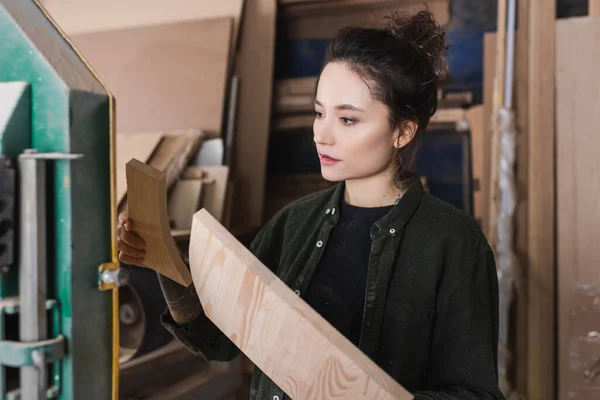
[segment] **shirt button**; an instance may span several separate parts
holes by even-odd
[[[334,215],[336,210],[335,209],[334,207],[331,212],[332,214],[333,215]]]
[[[389,231],[390,234],[395,234],[396,232],[397,231],[393,228],[392,227]]]
[[[319,248],[323,246],[323,242],[320,240],[319,240],[316,245],[318,246],[316,247],[320,247]]]
[[[325,213],[328,214],[331,212],[331,209],[328,208]]]
[[[272,399],[275,400],[280,400],[280,397],[278,395],[274,395]]]
[[[300,293],[300,290],[295,289],[297,290],[294,291],[296,295],[300,295],[301,291]]]

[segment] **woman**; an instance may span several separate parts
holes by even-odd
[[[436,110],[438,82],[444,66],[443,54],[446,49],[444,34],[429,12],[423,11],[411,17],[393,16],[384,28],[344,28],[332,43],[327,61],[319,79],[315,103],[314,139],[324,179],[340,182],[332,188],[307,196],[282,209],[260,232],[250,247],[252,252],[321,315],[418,399],[503,399],[497,381],[498,288],[493,254],[485,238],[472,218],[426,193],[411,167],[416,151],[418,137]],[[192,351],[214,360],[230,360],[240,352],[204,315],[193,287],[186,289],[159,275],[169,310],[163,317],[163,324]],[[143,241],[131,232],[133,222],[122,216],[119,231],[120,261],[141,266],[143,262]],[[288,398],[266,375],[256,369],[251,392],[253,400]]]

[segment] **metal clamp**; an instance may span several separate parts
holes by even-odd
[[[65,338],[61,335],[53,339],[31,342],[0,341],[0,364],[11,367],[16,367],[33,366],[39,368],[43,368],[45,364],[54,362],[62,359],[65,355]]]

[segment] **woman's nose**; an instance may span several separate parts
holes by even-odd
[[[327,122],[323,119],[316,119],[313,126],[314,142],[321,145],[329,145],[333,144],[334,140],[333,134],[331,133],[331,129],[327,127]]]

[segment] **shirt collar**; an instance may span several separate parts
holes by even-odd
[[[417,208],[421,200],[424,193],[424,187],[419,179],[415,179],[406,190],[404,194],[396,203],[389,213],[375,223],[378,227],[392,235],[396,234],[401,230],[411,217]],[[339,208],[344,195],[345,185],[344,181],[337,184],[337,185],[323,211],[326,215],[333,223],[334,225],[338,223],[339,219]]]

